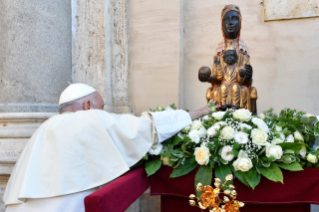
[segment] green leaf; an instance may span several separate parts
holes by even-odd
[[[218,178],[222,181],[221,186],[225,181],[225,179],[228,174],[232,174],[232,172],[228,165],[220,165],[222,166],[217,166],[215,169],[215,177]],[[228,181],[226,185],[233,184],[232,181]]]
[[[293,171],[299,171],[303,170],[302,166],[297,162],[292,162],[294,163],[288,164],[278,163],[277,165],[282,168],[286,170]]]
[[[275,182],[279,182],[283,183],[283,176],[281,171],[279,167],[274,163],[273,162],[271,166],[267,168],[268,167],[259,167],[259,171],[260,171],[262,175],[270,180]]]
[[[195,188],[198,198],[200,195],[200,193],[196,190],[196,186],[198,183],[202,183],[203,186],[207,185],[211,185],[212,181],[213,174],[212,169],[208,166],[201,166],[197,172],[195,176]]]
[[[184,153],[178,150],[172,150],[171,154],[176,157],[181,158],[185,157],[184,156]]]
[[[172,145],[175,146],[177,145],[184,140],[184,137],[180,136],[182,135],[178,136],[180,135],[176,135],[172,138],[173,142],[172,140]]]
[[[266,167],[270,167],[271,163],[270,162],[266,162],[262,160],[261,159],[262,166]]]
[[[283,151],[283,154],[294,154],[295,152],[294,151],[290,149],[287,149]]]
[[[145,169],[148,176],[150,176],[155,173],[159,170],[162,164],[162,160],[161,162],[160,158],[157,158],[146,162],[145,165]]]
[[[243,174],[250,187],[253,189],[259,184],[261,176],[260,175],[255,168],[250,169],[248,172],[243,172]]]
[[[187,174],[193,170],[197,167],[197,164],[194,157],[190,158],[187,158],[184,163],[183,165],[179,165],[178,167],[174,169],[170,176],[170,178],[173,178],[182,176]]]
[[[280,145],[281,146],[283,150],[289,149],[295,151],[295,153],[298,153],[302,148],[304,144],[300,143],[280,143],[276,145]]]
[[[249,187],[249,185],[244,176],[243,172],[239,171],[235,171],[233,167],[231,165],[230,167],[231,169],[236,178],[240,181],[245,185]]]

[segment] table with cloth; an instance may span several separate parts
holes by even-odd
[[[161,195],[161,211],[165,212],[178,211],[200,212],[200,208],[189,206],[189,195],[195,193],[194,182],[196,171],[195,170],[184,176],[176,178],[168,178],[173,169],[167,166],[163,166],[157,173],[147,179],[146,174],[142,168],[138,168],[130,172],[105,186],[101,189],[85,198],[85,204],[86,212],[119,212],[123,211],[148,188],[150,184],[151,195]],[[297,172],[283,171],[284,179],[284,184],[278,182],[276,183],[262,177],[259,185],[253,190],[235,179],[234,182],[238,195],[237,199],[245,203],[245,207],[240,210],[242,212],[264,212],[268,211],[277,212],[277,211],[310,212],[310,204],[319,204],[319,169],[315,168],[305,168],[305,170]]]

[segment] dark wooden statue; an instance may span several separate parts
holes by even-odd
[[[253,68],[250,64],[250,58],[247,46],[240,38],[241,24],[242,21],[239,7],[235,5],[226,5],[222,12],[222,30],[224,41],[220,43],[215,53],[212,71],[207,67],[200,68],[198,75],[200,82],[207,82],[211,83],[211,87],[207,89],[206,97],[207,101],[213,99],[222,106],[220,110],[225,110],[228,108],[238,109],[239,108],[244,108],[248,109],[255,114],[257,113],[256,101],[257,99],[257,90],[252,85]]]

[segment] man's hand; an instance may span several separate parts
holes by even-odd
[[[240,69],[239,72],[240,77],[244,78],[245,76],[246,71],[244,69]]]
[[[211,107],[207,106],[209,105],[209,103],[213,102],[215,103],[215,108],[218,110],[220,107],[220,105],[216,105],[216,101],[212,100],[208,102],[208,104],[206,105],[202,108],[198,110],[194,111],[190,111],[189,113],[191,117],[192,120],[194,120],[204,116],[210,114],[211,110]]]
[[[216,66],[220,66],[220,60],[216,55],[214,62]]]

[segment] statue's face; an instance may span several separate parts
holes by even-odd
[[[222,22],[223,26],[223,30],[225,35],[227,39],[233,39],[237,38],[237,37],[239,30],[239,18],[238,14],[234,11],[228,11],[224,16]]]
[[[224,55],[224,62],[229,65],[232,65],[236,63],[237,61],[237,56],[236,51],[232,50],[229,50],[225,52]]]

